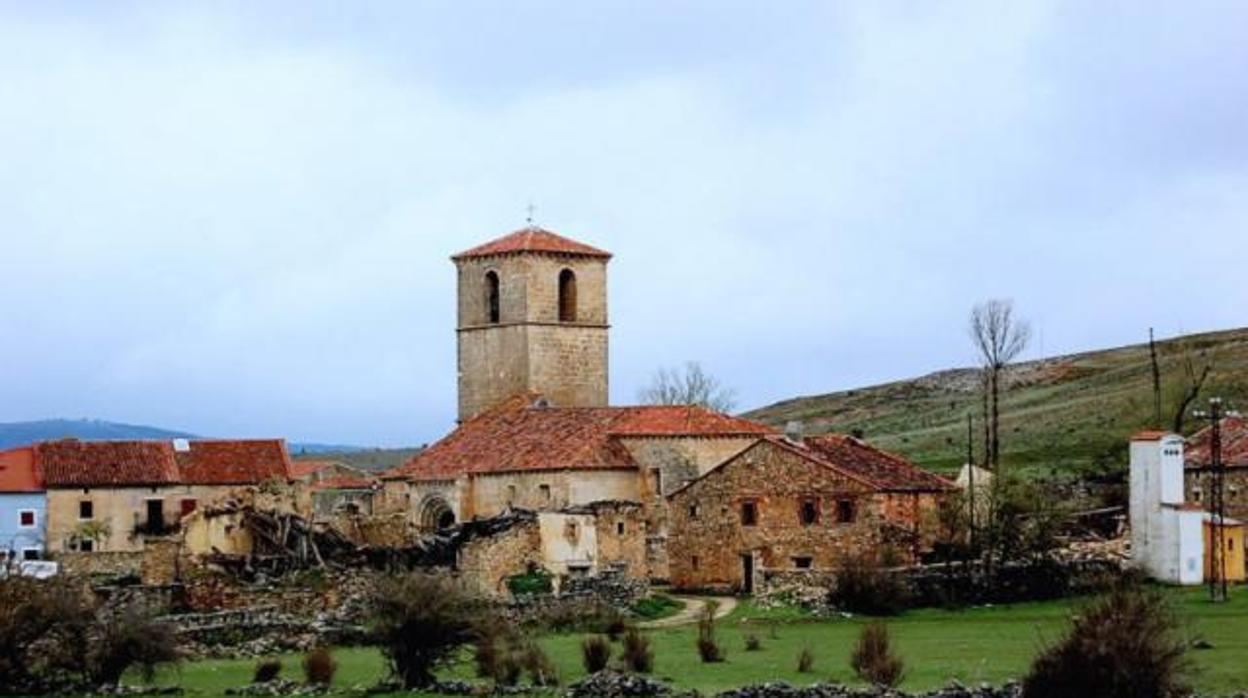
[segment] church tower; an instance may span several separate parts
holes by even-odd
[[[536,391],[556,406],[606,406],[608,388],[608,335],[606,270],[611,254],[533,226],[452,256],[458,275],[458,388],[459,418],[462,422],[516,394]]]

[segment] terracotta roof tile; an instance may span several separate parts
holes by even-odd
[[[530,470],[633,468],[637,465],[619,438],[650,436],[686,436],[723,437],[772,433],[768,426],[712,412],[699,407],[663,406],[580,408],[538,407],[534,395],[515,396],[496,408],[470,419],[449,435],[382,476],[387,479],[408,478],[424,480],[452,479],[463,473],[509,472]]]
[[[43,470],[47,487],[154,486],[179,483],[179,473],[172,445],[164,441],[96,441],[86,442],[72,439],[38,443],[34,447],[36,463]]]
[[[361,477],[335,476],[322,479],[312,485],[313,490],[373,489],[380,484],[375,480]]]
[[[194,440],[189,442],[189,451],[177,452],[176,456],[180,469],[181,479],[184,484],[219,485],[234,485],[257,484],[272,480],[289,481],[291,477],[290,462],[283,439],[258,439],[254,440]]]
[[[0,493],[17,493],[42,491],[44,487],[42,473],[34,460],[34,448],[29,446],[0,452]]]
[[[832,434],[806,438],[802,445],[816,454],[821,459],[833,465],[858,475],[886,491],[941,491],[953,489],[955,485],[948,480],[920,468],[901,456],[879,449],[851,436]]]
[[[452,260],[527,252],[537,252],[609,259],[611,254],[602,250],[570,239],[540,228],[528,227],[514,232],[502,237],[453,255]]]
[[[1248,418],[1228,416],[1223,418],[1220,423],[1221,451],[1222,462],[1227,467],[1248,467]],[[1185,462],[1188,467],[1207,467],[1211,465],[1211,427],[1208,426],[1189,437],[1185,451]]]
[[[1173,435],[1171,432],[1155,430],[1146,430],[1135,433],[1131,436],[1130,441],[1158,441],[1167,436]]]
[[[292,478],[297,479],[303,479],[308,478],[320,472],[334,467],[338,462],[331,460],[307,459],[291,460],[290,469]]]

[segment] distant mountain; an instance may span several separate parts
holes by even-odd
[[[71,420],[65,419],[48,419],[35,421],[0,423],[0,447],[4,449],[27,445],[40,441],[72,437],[84,440],[112,440],[141,439],[164,440],[178,438],[197,438],[191,433],[141,425],[135,425],[90,419]]]
[[[41,441],[69,438],[85,440],[168,440],[178,438],[205,438],[188,432],[143,425],[135,425],[95,419],[49,419],[32,421],[0,423],[0,450],[27,445]],[[335,444],[292,442],[287,445],[292,456],[303,454],[348,454],[369,450],[358,446]]]
[[[1140,344],[1019,363],[1009,371],[1001,406],[1002,465],[1055,472],[1086,468],[1121,470],[1126,464],[1127,438],[1135,431],[1152,427],[1153,393],[1148,344]],[[974,447],[977,458],[982,456],[982,408],[978,371],[961,367],[903,381],[787,400],[748,412],[746,416],[781,428],[791,421],[802,423],[807,434],[860,432],[871,443],[906,455],[925,467],[951,472],[966,460],[967,414],[975,417]],[[1189,360],[1195,373],[1210,365],[1209,377],[1190,409],[1206,407],[1208,396],[1222,396],[1230,409],[1248,409],[1248,328],[1170,338],[1157,342],[1162,386],[1163,427],[1170,428],[1187,379]],[[1199,420],[1188,418],[1182,428],[1189,433],[1201,426]]]

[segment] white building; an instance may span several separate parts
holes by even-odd
[[[1189,504],[1184,501],[1184,439],[1179,435],[1162,432],[1143,432],[1132,437],[1130,445],[1130,510],[1132,562],[1155,580],[1171,583],[1193,585],[1202,583],[1204,578],[1204,556],[1203,525],[1205,514],[1197,504]]]

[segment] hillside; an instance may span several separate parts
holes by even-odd
[[[0,449],[22,446],[41,441],[72,437],[84,440],[103,440],[196,438],[191,433],[148,426],[127,424],[91,419],[47,419],[32,421],[0,423]]]
[[[1060,472],[1091,468],[1115,470],[1126,466],[1126,440],[1133,432],[1152,425],[1153,397],[1148,345],[1142,344],[1021,363],[1011,369],[1001,408],[1002,463],[1035,472]],[[977,370],[964,368],[942,371],[914,379],[822,395],[787,400],[749,412],[744,415],[782,428],[789,420],[800,420],[808,434],[860,431],[871,443],[906,455],[923,466],[942,471],[953,471],[966,459],[966,414],[974,414],[976,424],[975,457],[982,455],[981,402]],[[1162,375],[1162,410],[1164,422],[1169,425],[1183,389],[1186,362],[1190,358],[1198,370],[1207,359],[1213,366],[1194,408],[1205,406],[1208,395],[1222,395],[1230,408],[1248,409],[1248,328],[1174,338],[1157,342]],[[1189,418],[1183,428],[1189,433],[1200,425]]]
[[[406,448],[387,448],[357,449],[346,451],[311,451],[299,452],[292,446],[290,450],[293,460],[335,460],[360,469],[372,472],[378,472],[398,466],[420,451],[420,447]]]

